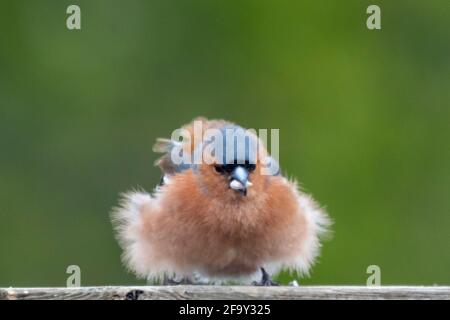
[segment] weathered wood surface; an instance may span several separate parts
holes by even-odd
[[[103,299],[108,300],[145,299],[223,299],[227,300],[264,299],[443,299],[450,300],[450,286],[432,286],[428,287],[418,286],[385,286],[377,287],[355,286],[309,286],[291,287],[287,286],[271,287],[229,286],[203,286],[181,285],[179,286],[140,286],[135,287],[113,286],[69,288],[60,287],[46,288],[0,288],[0,300],[41,299]]]

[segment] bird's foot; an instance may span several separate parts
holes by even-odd
[[[255,281],[252,284],[256,286],[279,286],[279,284],[271,279],[269,274],[266,272],[264,268],[261,268],[262,273],[262,277],[260,281],[259,282]]]

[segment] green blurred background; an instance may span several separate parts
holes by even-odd
[[[157,136],[169,136],[172,130],[200,115],[231,120],[250,128],[280,128],[280,160],[284,171],[294,177],[326,207],[335,222],[333,239],[324,244],[323,253],[310,278],[300,280],[305,284],[366,284],[368,265],[380,265],[382,284],[450,284],[450,4],[449,0],[356,1],[180,1],[40,1],[7,0],[0,3],[0,286],[65,286],[67,276],[66,267],[74,263],[82,268],[82,285],[145,284],[127,272],[120,263],[120,250],[114,238],[108,214],[117,201],[118,193],[137,186],[150,190],[159,181],[160,173],[152,164],[157,157],[150,149]],[[366,7],[374,2],[382,8],[382,31],[371,31],[366,28]],[[81,7],[82,31],[69,31],[66,27],[66,7],[74,2]],[[291,278],[283,274],[280,279],[285,282]]]

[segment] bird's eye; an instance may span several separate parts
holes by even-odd
[[[221,174],[224,173],[225,170],[223,165],[215,165],[214,168],[216,172]]]
[[[226,164],[225,166],[224,164],[224,169],[227,173],[231,173],[236,167],[236,165],[234,164]]]
[[[248,172],[251,172],[255,170],[256,168],[256,164],[252,163],[251,164],[249,160],[246,160],[245,163],[245,167]]]

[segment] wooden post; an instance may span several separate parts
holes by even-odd
[[[443,299],[450,300],[450,286],[381,286],[377,287],[355,286],[306,286],[292,287],[288,286],[270,287],[234,286],[178,285],[180,286],[138,286],[134,287],[120,286],[87,287],[71,288],[60,287],[42,288],[0,288],[0,300],[37,299],[104,299],[108,300],[145,299],[176,299],[180,300],[197,299],[230,299],[234,300],[257,299]]]

